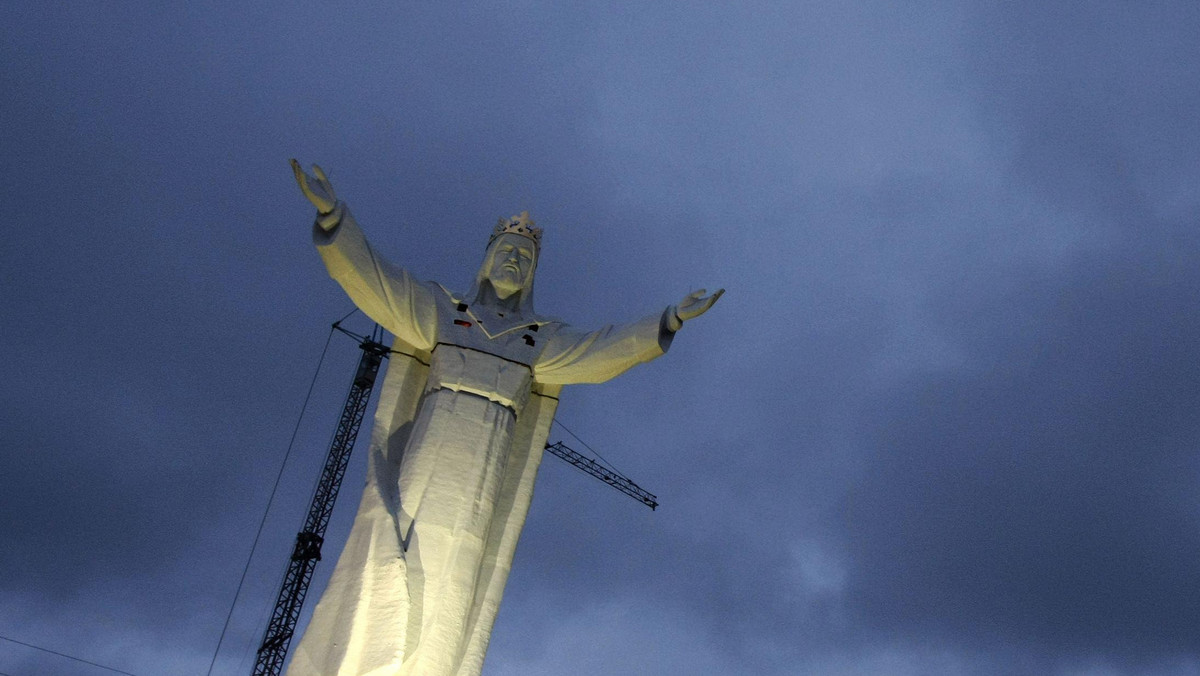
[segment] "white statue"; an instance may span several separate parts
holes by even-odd
[[[362,311],[397,337],[378,405],[370,451],[367,483],[353,528],[330,581],[293,656],[288,676],[366,675],[478,676],[531,494],[562,384],[602,382],[664,353],[682,324],[708,310],[723,293],[695,292],[660,313],[631,324],[584,333],[533,312],[532,292],[541,236],[526,213],[497,223],[471,290],[459,295],[435,283],[421,282],[381,259],[370,247],[351,214],[319,167],[313,165],[314,179],[291,160],[298,185],[318,211],[313,237],[328,269]]]

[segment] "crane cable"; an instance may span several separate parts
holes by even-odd
[[[265,509],[252,544],[250,552],[243,570],[208,670],[207,676],[211,676],[222,644],[227,632],[238,599],[246,578],[255,551],[264,528],[265,523],[296,439],[302,421],[315,386],[336,326],[359,310],[357,308],[346,315],[331,328],[317,365],[313,378],[301,408],[300,415],[298,419],[273,486]]]
[[[8,641],[14,643],[40,651],[92,666],[127,676],[137,676],[129,672],[121,670],[81,658],[72,656],[65,653],[50,649],[41,647],[33,644],[3,636],[0,636],[0,640]],[[0,672],[0,676],[9,676],[1,672]]]
[[[597,451],[593,448],[585,441],[568,428],[565,424],[561,423],[556,417],[552,422],[560,427],[574,438],[603,462],[606,467],[624,480],[631,481],[628,476],[623,473]]]

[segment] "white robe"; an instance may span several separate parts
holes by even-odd
[[[328,233],[316,227],[315,240],[332,277],[340,283],[361,310],[397,337],[379,401],[369,457],[368,479],[355,523],[332,577],[293,656],[287,676],[478,676],[518,538],[528,510],[537,469],[562,384],[602,382],[664,353],[673,337],[660,314],[620,327],[580,333],[557,321],[466,302],[438,285],[420,282],[375,255],[346,207],[340,206],[340,223]]]

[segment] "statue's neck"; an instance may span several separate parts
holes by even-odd
[[[521,293],[519,292],[510,295],[506,298],[501,298],[497,293],[489,281],[485,280],[480,285],[479,291],[474,302],[475,305],[490,308],[505,316],[520,316],[520,308]]]

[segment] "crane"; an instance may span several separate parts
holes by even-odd
[[[342,328],[339,321],[332,327],[359,340],[362,353],[317,485],[303,526],[297,536],[287,569],[252,672],[254,676],[278,676],[281,672],[317,562],[321,560],[321,548],[334,505],[377,378],[382,360],[391,350],[382,343],[382,330],[376,327],[370,337],[360,336]]]
[[[258,652],[252,676],[277,676],[281,673],[317,563],[321,560],[321,549],[328,523],[374,388],[382,361],[392,350],[383,343],[383,330],[376,324],[369,336],[360,335],[343,328],[340,321],[333,324],[333,328],[357,340],[362,353],[302,529],[298,533],[276,602]],[[559,441],[544,448],[548,452],[654,510],[658,505],[657,498],[617,471],[575,451]]]

